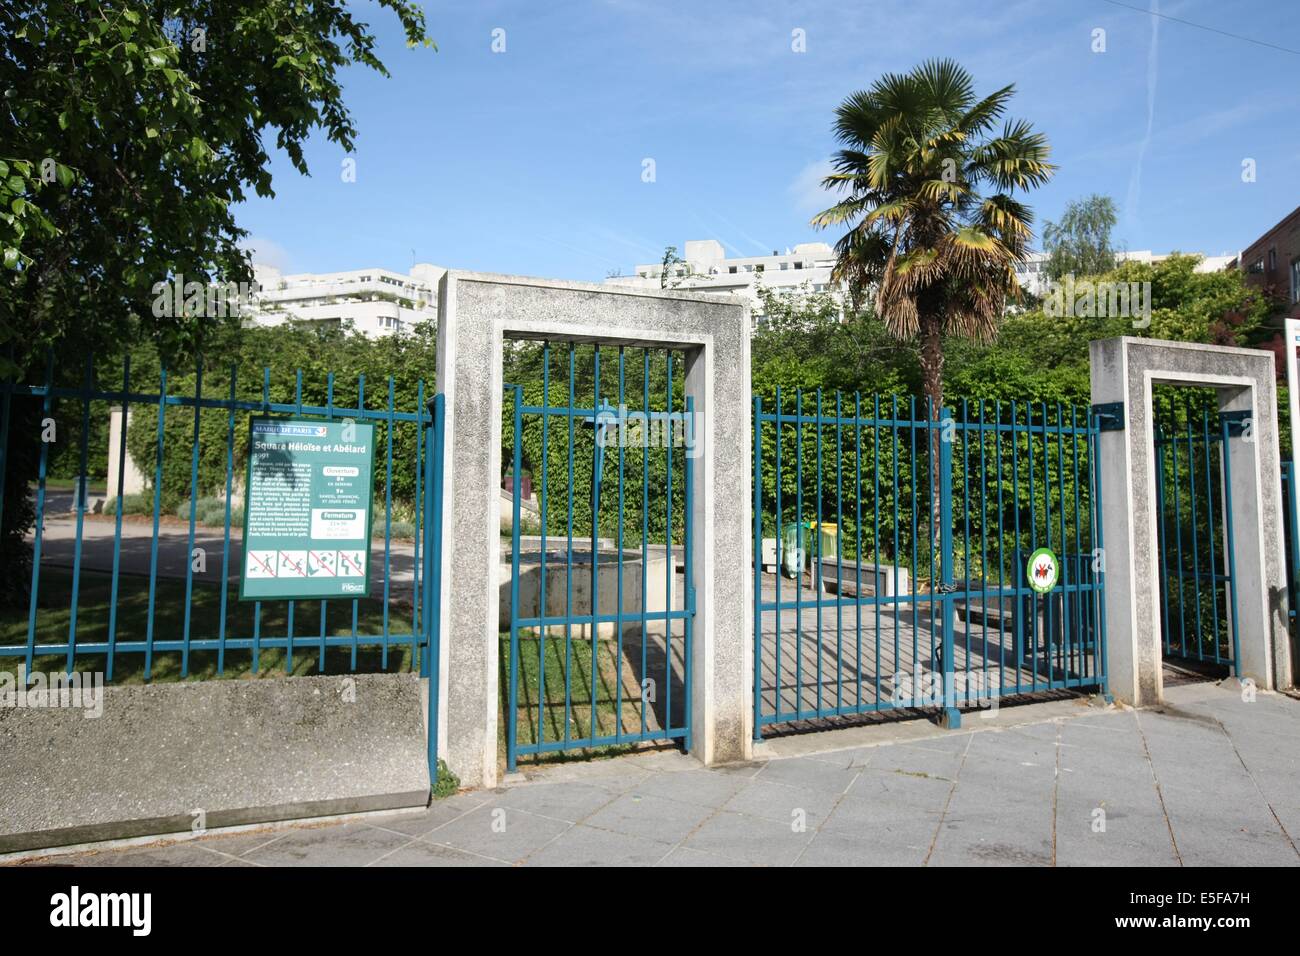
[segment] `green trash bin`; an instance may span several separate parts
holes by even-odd
[[[784,525],[781,536],[781,552],[780,563],[781,571],[787,578],[795,578],[800,575],[806,564],[804,525],[802,522],[790,522]]]

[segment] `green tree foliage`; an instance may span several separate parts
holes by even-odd
[[[419,325],[411,333],[373,338],[339,327],[309,328],[287,325],[226,331],[220,334],[220,364],[212,360],[203,367],[202,394],[204,398],[228,400],[233,373],[238,400],[260,402],[263,396],[264,369],[270,369],[268,394],[270,402],[303,405],[328,407],[331,397],[339,420],[356,408],[364,385],[364,409],[387,411],[391,378],[394,411],[416,412],[423,380],[425,402],[435,395],[436,338],[432,324]],[[192,407],[169,407],[164,415],[162,510],[169,513],[190,497],[193,450],[198,449],[198,497],[220,495],[225,491],[228,441],[233,442],[233,488],[242,488],[247,460],[250,412],[240,411],[232,419],[226,409],[204,409],[199,413],[199,441],[194,441],[195,415]],[[401,513],[408,514],[415,504],[420,430],[414,422],[394,422],[392,433],[394,469],[391,494]],[[152,488],[157,464],[158,405],[135,405],[128,434],[128,450]],[[156,351],[142,346],[132,358],[132,391],[157,395],[161,384],[161,368]],[[386,461],[389,435],[387,422],[376,420],[375,501],[384,502],[387,485]],[[179,366],[167,371],[167,395],[195,396],[196,370]]]
[[[1150,283],[1151,325],[1135,326],[1135,317],[1115,316],[1048,315],[1042,309],[1006,316],[1001,323],[996,344],[954,343],[946,376],[948,392],[955,398],[1009,401],[1031,399],[1088,405],[1090,399],[1088,341],[1123,335],[1251,347],[1258,341],[1269,311],[1267,302],[1245,284],[1239,271],[1196,273],[1196,257],[1175,256],[1155,264],[1126,262],[1099,276],[1081,277],[1090,281]]]
[[[150,341],[170,361],[207,353],[217,326],[234,319],[188,313],[157,315],[153,309],[155,284],[174,280],[236,282],[252,280],[233,208],[248,195],[273,196],[270,150],[282,148],[300,174],[308,172],[303,145],[319,133],[345,153],[353,151],[358,132],[344,100],[340,76],[355,63],[385,74],[371,29],[341,0],[39,0],[13,0],[0,7],[0,294],[0,378],[40,381],[48,349],[56,351],[55,382],[74,387],[82,380],[82,355],[119,356],[134,345]],[[5,499],[0,537],[0,599],[17,594],[29,557],[21,541],[33,518],[26,491],[39,461],[29,441],[6,457]],[[409,45],[429,44],[422,10],[407,0],[378,0],[377,6],[397,16]],[[17,401],[12,410],[11,435],[34,436],[41,412],[39,403]]]
[[[1048,253],[1047,274],[1055,280],[1068,274],[1091,275],[1109,272],[1114,267],[1115,253],[1111,243],[1111,233],[1117,221],[1116,207],[1112,197],[1093,194],[1083,199],[1070,202],[1058,222],[1046,222],[1043,232],[1044,251]]]
[[[165,354],[196,350],[210,321],[191,316],[154,316],[153,285],[180,274],[195,280],[248,281],[251,277],[232,208],[248,194],[272,195],[269,149],[274,142],[305,175],[304,143],[317,130],[348,153],[358,134],[344,100],[339,74],[352,63],[387,73],[374,51],[375,37],[341,0],[226,0],[153,4],[132,0],[19,0],[0,11],[4,53],[0,58],[0,159],[7,163],[0,241],[9,275],[0,295],[0,346],[13,346],[18,367],[76,330],[79,347],[98,351],[135,338],[154,337]],[[397,14],[410,44],[427,42],[423,13],[407,0],[380,0],[379,5]]]

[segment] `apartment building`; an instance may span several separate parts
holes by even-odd
[[[259,324],[272,325],[291,322],[341,325],[349,322],[358,331],[369,336],[380,336],[413,329],[418,323],[437,319],[437,285],[445,269],[431,264],[416,264],[408,275],[378,268],[329,273],[307,273],[285,274],[270,266],[255,264],[254,271],[260,290],[257,302],[250,314],[250,320]]]

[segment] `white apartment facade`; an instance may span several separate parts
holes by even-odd
[[[276,325],[291,321],[327,325],[352,324],[356,331],[372,337],[412,330],[419,322],[435,320],[437,315],[437,287],[445,268],[429,264],[416,264],[408,275],[378,268],[329,273],[306,273],[284,274],[270,265],[254,264],[254,274],[260,290],[248,318],[255,324]]]
[[[1024,260],[1016,264],[1015,273],[1023,290],[1041,299],[1047,291],[1049,279],[1046,267],[1051,256],[1043,252],[1029,252]],[[1157,254],[1150,250],[1119,251],[1115,255],[1116,264],[1128,261],[1150,264],[1163,262],[1176,253]],[[1223,270],[1234,258],[1230,255],[1207,256],[1201,253],[1179,253],[1200,256],[1200,261],[1195,268],[1196,273],[1209,273]]]
[[[632,275],[611,276],[605,280],[605,284],[646,289],[689,288],[701,291],[740,294],[750,301],[756,321],[760,320],[762,305],[757,291],[761,287],[780,294],[825,293],[840,299],[843,289],[830,278],[835,261],[832,246],[822,242],[802,243],[781,253],[774,250],[772,255],[728,258],[722,244],[714,240],[690,240],[685,243],[681,262],[669,266],[669,274],[665,280],[662,263],[639,264]]]

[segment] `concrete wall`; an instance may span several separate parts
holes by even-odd
[[[1286,592],[1277,419],[1277,396],[1271,352],[1125,337],[1091,342],[1091,382],[1093,403],[1123,403],[1123,429],[1103,431],[1099,447],[1105,563],[1107,643],[1111,692],[1120,700],[1140,706],[1162,701],[1161,612],[1157,527],[1152,389],[1156,383],[1207,386],[1216,389],[1221,411],[1247,411],[1251,418],[1250,437],[1231,437],[1228,449],[1232,475],[1232,500],[1242,674],[1264,688],[1292,686],[1291,652],[1286,619]]]
[[[98,705],[47,707],[47,691],[30,691],[22,708],[7,700],[0,713],[0,853],[105,840],[192,831],[199,824],[212,828],[425,805],[430,796],[420,679],[414,674],[358,674],[354,675],[224,680],[98,687]]]
[[[107,498],[116,498],[119,478],[118,472],[120,467],[125,468],[122,477],[123,486],[122,490],[123,496],[142,493],[145,488],[144,478],[128,449],[124,459],[120,456],[122,430],[129,427],[130,417],[129,411],[124,417],[121,406],[110,409],[110,429],[109,434],[106,491]]]
[[[752,724],[751,541],[749,309],[740,301],[688,291],[649,291],[517,277],[450,272],[441,280],[437,381],[447,400],[447,429],[442,624],[440,752],[466,785],[495,785],[497,777],[499,567],[501,562],[499,477],[501,465],[502,345],[507,337],[633,345],[668,345],[688,351],[685,389],[694,399],[703,451],[694,470],[692,575],[697,594],[692,666],[693,749],[707,763],[745,759],[750,753]]]

